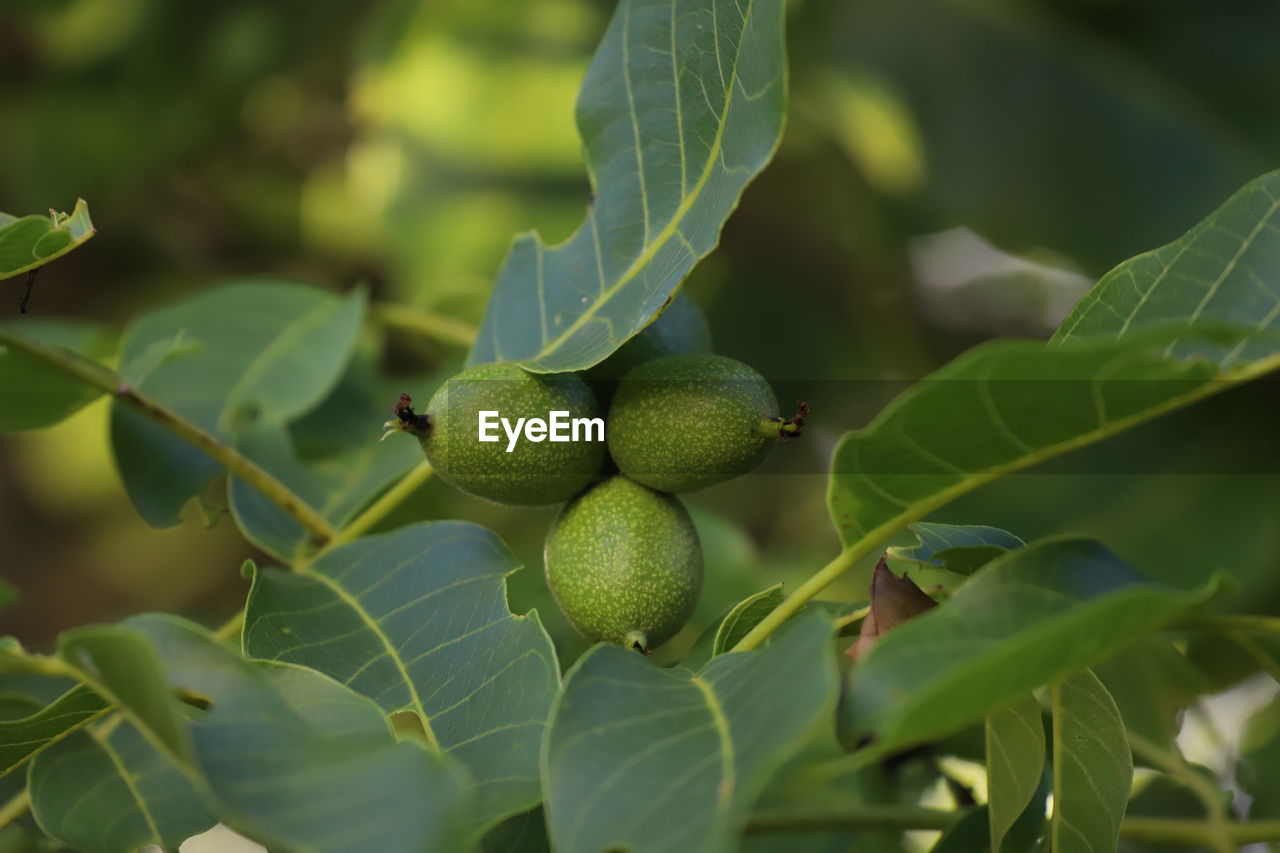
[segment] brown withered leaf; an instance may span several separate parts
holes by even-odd
[[[936,602],[922,591],[917,585],[906,576],[899,578],[888,567],[883,556],[875,567],[869,590],[870,612],[862,623],[859,637],[846,651],[847,656],[856,661],[865,654],[879,636],[911,618],[935,606]]]

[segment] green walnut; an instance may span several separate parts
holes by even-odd
[[[673,355],[700,352],[711,352],[711,337],[705,318],[696,303],[680,292],[657,317],[604,361],[587,370],[584,375],[603,404],[607,404],[618,384],[632,369],[644,363]]]
[[[439,386],[422,415],[415,414],[406,395],[396,407],[399,428],[417,435],[433,468],[442,479],[464,492],[499,503],[517,505],[543,505],[564,501],[581,491],[599,472],[605,460],[604,423],[597,400],[588,385],[575,374],[534,374],[509,361],[472,366]]]
[[[809,408],[800,403],[800,413],[784,420],[779,414],[777,400],[767,381],[749,366],[728,357],[699,353],[673,356],[648,362],[632,370],[619,385],[608,414],[608,448],[620,471],[637,482],[661,491],[684,492],[705,488],[750,472],[761,464],[777,441],[799,435]]]
[[[598,484],[566,505],[551,527],[544,549],[547,582],[558,604],[575,628],[588,639],[614,643],[646,653],[675,635],[691,616],[702,586],[703,558],[697,533],[686,509],[674,496],[651,490],[625,477],[615,476]]]

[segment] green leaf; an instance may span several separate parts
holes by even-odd
[[[1096,542],[1079,539],[1055,539],[1035,543],[992,561],[943,604],[904,623],[881,638],[853,671],[841,720],[850,741],[874,731],[877,754],[960,730],[994,709],[1036,688],[1082,670],[1165,625],[1211,597],[1219,586],[1217,578],[1201,590],[1186,592],[1150,582]]]
[[[934,846],[930,849],[931,853],[971,853],[985,849],[988,834],[989,806],[984,805],[968,809],[962,815],[942,836]]]
[[[1093,671],[1108,689],[1119,709],[1127,730],[1162,748],[1174,750],[1176,738],[1181,728],[1181,711],[1203,695],[1215,692],[1215,688],[1204,673],[1186,658],[1168,638],[1153,636],[1143,639],[1093,667]]]
[[[461,522],[436,522],[411,525],[383,535],[368,537],[329,552],[299,573],[265,569],[256,576],[245,613],[244,644],[246,655],[307,665],[374,699],[385,712],[411,712],[420,716],[430,741],[469,769],[476,782],[479,826],[487,826],[508,815],[527,810],[539,801],[538,770],[539,743],[559,684],[559,669],[553,646],[535,614],[512,616],[505,599],[505,578],[519,567],[497,536],[479,526]]]
[[[278,424],[256,424],[242,433],[237,442],[237,450],[270,471],[297,495],[320,512],[338,530],[364,507],[370,499],[394,482],[422,459],[422,451],[415,441],[368,441],[363,446],[321,460],[305,461],[298,458],[288,432]],[[251,542],[283,561],[293,562],[311,542],[311,534],[274,502],[239,478],[232,475],[228,488],[231,510],[240,529]]]
[[[121,626],[105,625],[80,628],[65,632],[58,638],[58,654],[84,675],[84,682],[114,705],[119,706],[131,720],[135,721],[154,743],[180,762],[187,763],[191,757],[186,725],[179,712],[179,704],[169,689],[164,666],[148,639],[136,631]]]
[[[1258,331],[1280,328],[1280,170],[1263,176],[1247,184],[1215,212],[1175,242],[1126,261],[1107,273],[1072,311],[1052,339],[1057,346],[1078,339],[1119,340],[1147,328],[1158,327],[1172,322],[1189,328],[1231,325]],[[1274,357],[1275,343],[1259,341],[1232,351],[1230,360],[1250,361]]]
[[[991,853],[999,853],[1007,834],[1032,799],[1041,780],[1045,756],[1045,734],[1039,706],[1033,695],[1028,694],[1004,706],[996,709],[987,714],[985,727],[990,845]]]
[[[78,247],[95,234],[86,203],[79,198],[71,214],[51,212],[48,216],[34,215],[18,217],[0,213],[0,280],[40,267]]]
[[[835,452],[828,498],[831,512],[846,547],[874,542],[984,482],[1093,442],[1277,368],[1280,358],[1280,229],[1276,225],[1280,172],[1253,181],[1179,241],[1120,265],[1088,294],[1048,347],[1031,342],[997,342],[972,349],[902,394],[866,428],[846,434]]]
[[[540,807],[506,819],[491,830],[482,838],[481,849],[482,853],[552,853],[547,835],[543,808]]]
[[[1204,331],[1170,329],[1119,341],[1092,341],[1052,348],[1027,341],[997,342],[972,349],[899,396],[867,428],[846,434],[836,449],[828,495],[829,509],[846,546],[880,540],[900,527],[988,481],[1106,437],[1280,366],[1279,335],[1235,330]],[[1271,358],[1222,367],[1215,361],[1237,350],[1253,352],[1263,342],[1274,351]],[[1184,358],[1170,357],[1170,347],[1193,350]]]
[[[0,720],[0,776],[6,774],[26,761],[96,719],[109,708],[109,704],[87,687],[79,684],[51,703],[22,718]]]
[[[67,418],[100,396],[102,392],[89,386],[44,362],[0,346],[0,387],[4,388],[5,403],[0,408],[0,431],[14,431],[47,427]],[[57,345],[93,360],[103,360],[114,351],[115,337],[102,326],[81,320],[25,317],[0,323],[5,330],[43,343]]]
[[[679,850],[718,851],[734,849],[733,834],[772,771],[806,742],[831,711],[837,680],[830,640],[831,623],[818,612],[803,615],[774,636],[769,647],[715,657],[698,675],[682,668],[662,669],[626,649],[601,644],[585,654],[568,674],[544,745],[543,783],[553,844],[562,853],[623,849],[638,853]]]
[[[209,698],[211,707],[190,727],[197,763],[218,805],[216,816],[272,848],[330,853],[362,853],[369,850],[464,850],[463,826],[470,810],[462,780],[453,763],[413,742],[396,742],[385,717],[374,703],[313,670],[280,663],[249,663],[213,640],[204,629],[174,617],[143,615],[124,624],[148,635],[166,664],[171,685]]]
[[[1052,849],[1057,853],[1091,853],[1116,849],[1120,825],[1128,802],[1133,770],[1132,757],[1119,711],[1107,690],[1093,674],[1085,671],[1052,687],[1053,735],[1054,803],[1051,824]]]
[[[499,275],[470,363],[520,359],[532,371],[553,372],[583,369],[601,361],[658,315],[695,263],[715,247],[721,229],[747,184],[768,163],[778,142],[785,112],[786,74],[780,0],[690,0],[681,3],[622,0],[587,72],[577,103],[577,119],[594,192],[584,224],[562,246],[546,247],[536,233],[516,239]]]
[[[85,851],[115,851],[136,850],[151,843],[175,851],[184,840],[211,827],[218,820],[209,812],[195,784],[129,722],[121,721],[108,731],[82,730],[41,753],[30,766],[29,787],[33,813],[42,831],[68,845]]]
[[[230,443],[252,423],[282,424],[303,414],[319,402],[336,383],[351,351],[366,302],[361,291],[341,298],[301,284],[268,280],[239,282],[204,292],[170,307],[146,314],[133,322],[125,334],[119,361],[137,374],[124,376],[139,390]],[[218,464],[195,448],[125,406],[117,404],[112,408],[112,445],[128,495],[146,520],[157,527],[177,524],[180,508],[219,472]]]
[[[954,525],[919,522],[908,526],[918,539],[916,546],[895,546],[887,549],[888,556],[893,559],[911,561],[925,566],[936,567],[962,575],[970,575],[994,558],[1026,544],[1013,534],[996,528],[978,525]]]
[[[164,667],[147,637],[129,628],[113,624],[75,628],[58,636],[57,656],[31,655],[12,637],[0,638],[0,672],[58,676],[80,682],[32,717],[0,725],[13,726],[14,735],[26,733],[33,742],[13,744],[16,748],[6,756],[5,772],[68,734],[109,708],[119,708],[160,749],[183,764],[190,761],[190,744],[180,710],[182,706],[169,689]]]
[[[759,592],[741,601],[729,611],[716,629],[712,649],[712,657],[726,653],[762,619],[786,598],[781,583]]]

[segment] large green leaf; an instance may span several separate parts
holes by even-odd
[[[1047,540],[1009,553],[987,565],[945,603],[902,624],[881,638],[853,670],[842,721],[850,738],[876,733],[875,750],[887,751],[955,731],[1026,692],[1084,669],[1159,628],[1210,597],[1218,586],[1216,580],[1200,591],[1187,592],[1151,583],[1096,542],[1079,539]]]
[[[124,624],[149,636],[166,664],[171,685],[210,699],[210,708],[190,728],[199,769],[217,803],[216,816],[272,848],[313,853],[359,853],[370,850],[461,850],[469,807],[461,775],[447,759],[412,742],[396,742],[386,718],[372,702],[315,671],[282,663],[249,663],[213,640],[204,629],[174,617],[143,615]]]
[[[279,424],[298,417],[317,404],[336,383],[349,356],[364,309],[364,296],[359,290],[344,299],[301,284],[268,280],[239,282],[214,289],[136,319],[125,334],[120,356],[124,380],[229,443],[249,425],[260,422]],[[124,483],[133,503],[148,522],[157,526],[175,525],[184,502],[201,491],[218,472],[218,464],[195,448],[125,406],[116,403],[112,415],[112,444]],[[177,340],[185,341],[176,357],[155,358],[157,352],[171,354]]]
[[[1033,342],[998,342],[974,348],[903,393],[866,428],[845,434],[833,458],[828,497],[830,511],[846,547],[878,541],[906,524],[990,480],[1101,439],[1267,371],[1280,363],[1279,335],[1244,331],[1170,330],[1137,335],[1122,341],[1084,341],[1050,349]],[[1233,361],[1228,369],[1200,356],[1169,357],[1170,346],[1217,352],[1272,346],[1273,356],[1258,362]]]
[[[484,826],[538,803],[538,747],[560,679],[554,648],[535,614],[512,616],[505,598],[505,577],[519,567],[497,536],[481,527],[459,521],[415,524],[384,535],[369,537],[331,551],[299,573],[264,569],[255,579],[249,598],[243,637],[246,655],[301,664],[325,673],[372,699],[386,712],[417,713],[431,742],[469,768],[476,783],[479,823]]]
[[[262,423],[249,428],[238,439],[237,450],[271,472],[304,501],[319,511],[336,529],[341,527],[374,496],[422,459],[422,452],[416,441],[375,441],[372,436],[363,446],[317,461],[305,461],[298,458],[288,432],[278,424]],[[248,539],[272,555],[286,562],[294,562],[309,544],[312,535],[277,504],[237,477],[232,476],[229,483],[230,507],[238,525]]]
[[[136,850],[154,843],[166,850],[176,850],[185,839],[208,829],[218,820],[209,812],[195,783],[131,724],[120,720],[118,725],[79,731],[40,754],[31,765],[29,787],[33,813],[41,828],[53,838],[90,853]]]
[[[654,0],[622,0],[585,77],[577,106],[577,119],[594,192],[584,224],[562,246],[546,247],[536,233],[518,237],[500,272],[471,361],[520,360],[531,370],[550,372],[582,369],[601,361],[656,316],[697,261],[715,248],[721,229],[747,184],[771,158],[782,128],[787,93],[781,0],[690,0],[678,3]]]
[[[109,707],[108,703],[84,685],[78,685],[51,703],[23,717],[0,721],[0,776],[4,775],[30,758],[102,715]]]
[[[1199,326],[1230,325],[1259,330],[1280,328],[1280,170],[1251,181],[1209,217],[1175,242],[1122,263],[1103,277],[1066,318],[1052,340],[1057,345],[1084,338],[1118,340],[1142,330],[1172,322],[1192,328]],[[1275,357],[1275,341],[1254,343],[1229,354],[1246,361]]]
[[[18,217],[0,212],[0,280],[40,267],[78,247],[94,235],[95,229],[90,219],[87,204],[80,198],[71,214],[52,212],[48,215],[31,215]]]
[[[1004,839],[1032,798],[1040,784],[1045,756],[1045,734],[1039,706],[1033,695],[1029,694],[988,713],[985,725],[985,738],[988,779],[988,805],[990,850],[994,853],[1000,853]]]
[[[1124,263],[1095,286],[1049,347],[1029,342],[1000,342],[975,348],[900,395],[871,425],[844,436],[833,458],[828,504],[845,545],[864,547],[981,484],[1109,435],[1280,367],[1280,232],[1274,200],[1280,193],[1280,172],[1256,179],[1176,243]]]
[[[12,431],[47,427],[70,416],[101,395],[101,390],[89,386],[44,362],[0,346],[0,380],[4,401],[0,408],[0,431]],[[115,344],[114,336],[101,326],[83,320],[24,317],[0,323],[6,331],[44,343],[69,349],[87,358],[99,360],[111,355]]]
[[[602,850],[719,852],[734,849],[733,835],[771,772],[802,745],[831,711],[837,680],[830,640],[831,624],[821,613],[807,613],[776,635],[766,649],[716,656],[700,673],[655,667],[642,657],[620,647],[601,645],[588,652],[568,674],[544,746],[543,783],[553,844],[560,853],[597,853]]]
[[[962,575],[970,575],[991,560],[1010,550],[1022,547],[1025,543],[1011,533],[992,527],[977,525],[953,525],[921,522],[909,526],[919,543],[912,546],[897,546],[887,549],[888,556],[893,559],[910,561],[925,566],[941,568]]]
[[[1109,693],[1096,676],[1087,670],[1052,687],[1053,734],[1054,803],[1051,821],[1051,840],[1053,853],[1098,853],[1115,850],[1121,822],[1128,802],[1133,769],[1131,753],[1119,712]]]

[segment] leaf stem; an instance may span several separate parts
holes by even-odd
[[[424,459],[386,492],[348,524],[338,531],[328,544],[329,549],[358,539],[383,520],[423,484],[429,480],[433,473],[431,465]]]
[[[1211,630],[1226,633],[1267,634],[1280,635],[1280,617],[1249,615],[1219,614],[1198,614],[1179,624],[1175,627]]]
[[[21,790],[5,803],[0,809],[0,828],[4,827],[23,815],[30,807],[29,790],[24,786]]]
[[[1188,845],[1213,843],[1211,828],[1203,822],[1192,819],[1177,819],[1130,817],[1122,822],[1120,835],[1131,840],[1151,842],[1178,843]],[[1280,840],[1280,821],[1273,820],[1226,823],[1223,828],[1231,841],[1230,850],[1235,851],[1240,844],[1259,843]]]
[[[243,627],[245,615],[245,611],[242,607],[225,623],[213,633],[214,638],[220,640],[231,641],[235,640]]]
[[[759,809],[752,814],[746,828],[748,832],[768,832],[790,830],[810,830],[868,828],[911,830],[946,830],[960,817],[958,812],[914,806],[871,804],[858,804],[831,808],[807,806],[801,807],[779,807]]]
[[[883,828],[905,830],[945,830],[958,820],[962,813],[911,806],[893,806],[857,804],[832,807],[776,807],[759,810],[753,814],[746,827],[748,833]],[[1212,845],[1216,843],[1217,830],[1205,821],[1197,819],[1130,817],[1123,819],[1120,830],[1121,837],[1137,841],[1189,845]],[[1236,845],[1280,840],[1280,819],[1226,823],[1222,829],[1233,851]]]
[[[423,460],[358,516],[336,533],[314,553],[305,558],[297,560],[291,565],[291,571],[302,572],[316,559],[330,550],[358,539],[389,514],[432,476],[433,470],[427,461]],[[213,633],[216,639],[234,641],[243,628],[246,609],[241,608]]]
[[[433,313],[412,306],[390,303],[381,303],[371,307],[371,316],[377,321],[390,328],[422,334],[435,339],[469,348],[475,341],[478,331],[474,326],[462,320]]]
[[[44,362],[102,391],[203,451],[260,492],[301,524],[323,545],[337,533],[326,519],[277,478],[218,438],[163,404],[141,393],[125,382],[113,371],[72,351],[24,338],[0,328],[0,344]]]
[[[1218,790],[1207,780],[1195,772],[1177,752],[1163,747],[1133,732],[1128,732],[1128,738],[1132,749],[1136,755],[1177,780],[1200,800],[1206,813],[1199,840],[1219,853],[1233,853],[1237,848],[1237,841],[1232,835],[1226,806]]]
[[[1233,641],[1253,657],[1260,667],[1274,679],[1280,682],[1280,662],[1252,637],[1240,632],[1227,633],[1227,637]]]
[[[834,581],[860,559],[880,544],[879,539],[869,537],[844,550],[834,559],[802,584],[744,636],[730,651],[737,652],[755,649],[775,630],[801,609],[805,603]]]
[[[838,632],[865,619],[870,613],[870,605],[866,605],[851,612],[837,619],[834,624],[834,629]]]

